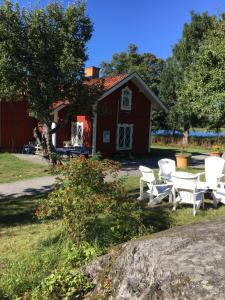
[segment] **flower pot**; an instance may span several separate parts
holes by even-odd
[[[181,168],[184,169],[188,167],[188,163],[189,159],[190,156],[186,155],[182,155],[181,153],[181,155],[177,154],[176,156],[176,160],[177,168]]]
[[[223,154],[223,152],[218,152],[214,151],[216,152],[209,152],[208,154],[211,156],[221,157]]]

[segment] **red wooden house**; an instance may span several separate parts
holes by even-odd
[[[93,107],[93,112],[91,116],[74,116],[72,122],[63,131],[58,133],[54,140],[55,146],[60,146],[64,140],[70,140],[74,146],[81,146],[92,147],[92,153],[100,152],[105,156],[109,156],[119,151],[129,151],[133,153],[144,153],[149,152],[151,140],[151,118],[153,109],[159,109],[167,111],[166,107],[163,104],[147,86],[137,73],[133,73],[129,75],[127,74],[104,78],[104,93],[98,100]],[[86,68],[86,75],[90,78],[95,78],[93,82],[97,81],[99,69],[94,67]],[[55,122],[59,118],[67,104],[59,103],[53,112]]]
[[[104,78],[104,91],[102,95],[93,106],[93,110],[91,115],[75,116],[71,117],[71,122],[53,136],[53,144],[57,147],[62,147],[64,141],[71,141],[74,146],[83,146],[92,148],[92,153],[100,152],[105,156],[110,156],[117,152],[128,151],[134,153],[145,153],[149,151],[151,140],[151,118],[153,109],[167,110],[163,104],[147,86],[137,73],[121,75]],[[32,133],[37,121],[29,117],[27,110],[26,103],[10,103],[0,102],[0,147],[4,150],[20,150],[22,146],[32,139]],[[67,104],[62,101],[55,104],[52,114],[55,123],[65,112]],[[85,70],[87,77],[92,78],[95,83],[98,80],[99,68],[91,67]]]

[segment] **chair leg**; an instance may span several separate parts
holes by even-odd
[[[172,210],[173,211],[175,211],[177,207],[177,203],[175,198],[174,200],[174,204]]]
[[[217,208],[217,200],[214,196],[213,198],[213,207],[216,208]]]
[[[171,210],[175,211],[176,209],[176,192],[174,187],[173,187],[171,192],[173,205],[173,209]]]
[[[140,195],[137,200],[143,200],[144,198],[144,183],[140,178]]]
[[[173,195],[170,191],[169,198],[169,203],[172,203],[173,201]]]
[[[153,201],[154,198],[153,193],[153,188],[151,188],[149,195],[149,201],[148,205],[151,205]]]
[[[196,214],[196,206],[194,202],[193,207],[193,216],[197,215]]]

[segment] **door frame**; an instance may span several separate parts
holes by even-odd
[[[71,122],[71,142],[73,146],[83,146],[84,129],[83,122]],[[74,128],[72,128],[76,126],[77,127],[76,132],[78,132],[78,127],[79,125],[82,129],[82,140],[79,144],[78,142],[77,133],[76,136],[73,136]]]

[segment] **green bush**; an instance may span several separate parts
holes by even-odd
[[[70,257],[66,260],[65,264],[55,271],[48,277],[33,291],[31,299],[35,300],[40,299],[82,299],[83,295],[93,287],[92,282],[80,270],[81,267],[94,257],[101,254],[110,246],[114,244],[126,241],[144,232],[145,228],[141,220],[142,210],[137,202],[129,200],[124,190],[124,180],[118,177],[119,164],[113,161],[107,160],[91,160],[84,157],[78,157],[61,166],[56,167],[56,172],[58,175],[58,181],[55,190],[50,194],[48,199],[41,201],[38,209],[35,214],[42,218],[61,218],[64,225],[64,230],[72,242],[75,242]],[[107,175],[111,176],[111,181],[104,181]]]
[[[137,204],[133,203],[127,199],[123,187],[123,180],[118,178],[119,163],[108,160],[104,160],[98,161],[86,159],[85,157],[79,157],[72,160],[65,165],[57,167],[57,172],[59,176],[58,184],[55,190],[50,194],[49,198],[40,204],[39,213],[40,217],[47,217],[62,218],[66,232],[78,245],[86,240],[93,242],[95,240],[102,241],[104,247],[104,242],[102,239],[102,231],[105,226],[109,235],[113,242],[126,240],[143,230],[143,226],[140,221],[140,214],[137,208]],[[111,175],[112,181],[104,181],[106,175]],[[106,241],[107,245],[112,243]]]

